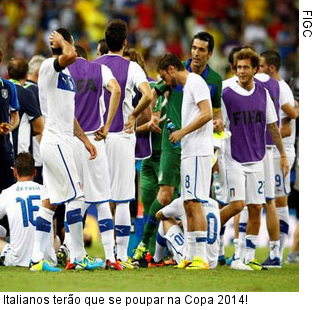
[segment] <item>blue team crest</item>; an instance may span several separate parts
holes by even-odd
[[[8,89],[1,89],[1,95],[3,99],[8,99]]]
[[[60,72],[58,78],[58,83],[57,88],[65,90],[75,92],[75,84],[74,79],[70,76],[62,72]]]

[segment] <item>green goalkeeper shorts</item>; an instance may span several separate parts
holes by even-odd
[[[180,189],[180,167],[181,161],[180,154],[176,154],[171,152],[163,151],[162,150],[161,156],[159,173],[158,180],[159,185],[167,185]]]

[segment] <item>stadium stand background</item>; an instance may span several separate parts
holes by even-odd
[[[40,54],[47,57],[51,55],[48,40],[51,31],[60,27],[69,28],[72,32],[77,44],[83,46],[88,53],[89,59],[94,59],[96,55],[97,41],[104,37],[104,31],[108,21],[114,18],[121,18],[127,22],[129,28],[128,45],[137,49],[143,54],[149,76],[157,78],[156,67],[158,58],[166,52],[174,53],[183,60],[187,59],[190,55],[190,42],[194,34],[204,30],[210,32],[214,36],[215,42],[214,52],[209,64],[226,79],[230,75],[227,57],[229,52],[233,46],[242,45],[252,45],[258,53],[270,49],[276,49],[282,58],[281,76],[288,82],[298,98],[299,76],[299,0],[293,0],[140,0],[17,0],[0,0],[0,45],[4,52],[4,58],[0,70],[0,76],[7,77],[6,67],[8,60],[12,57],[24,57],[29,60],[34,54]],[[94,218],[90,218],[87,222],[87,230],[96,240],[97,230],[97,224]],[[290,239],[287,244],[290,245],[296,218],[292,217]],[[228,229],[229,234],[225,236],[227,244],[233,238],[232,229]],[[266,229],[262,224],[260,235],[267,236]],[[261,238],[261,245],[266,245],[267,239]],[[291,209],[299,206],[290,205]]]
[[[287,81],[291,78],[298,81],[298,26],[299,0],[289,0],[173,0],[116,0],[112,1],[94,0],[0,0],[0,42],[5,54],[4,64],[11,57],[25,57],[29,60],[34,54],[51,55],[47,39],[52,30],[62,26],[71,29],[79,45],[83,46],[88,52],[90,57],[95,58],[97,41],[104,36],[104,30],[108,21],[114,18],[122,18],[128,23],[129,29],[128,43],[143,53],[150,76],[156,76],[155,66],[157,58],[166,52],[171,52],[184,59],[188,57],[191,38],[198,31],[207,30],[214,36],[216,44],[211,62],[213,68],[226,78],[228,74],[227,54],[234,45],[252,45],[259,52],[269,49],[277,49],[282,58],[282,75]],[[1,70],[0,75],[5,76],[5,65]]]

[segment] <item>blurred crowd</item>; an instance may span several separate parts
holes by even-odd
[[[97,41],[104,37],[104,30],[108,22],[114,18],[120,18],[126,21],[129,27],[128,44],[141,52],[144,56],[149,75],[156,77],[156,67],[157,59],[166,52],[171,52],[183,59],[188,58],[191,38],[196,32],[204,30],[210,32],[215,38],[214,54],[210,61],[215,70],[221,74],[223,78],[227,77],[229,68],[227,56],[232,47],[238,45],[251,45],[259,52],[270,49],[276,49],[282,57],[282,65],[281,74],[287,80],[292,80],[298,83],[298,67],[299,57],[298,38],[299,0],[152,0],[0,0],[0,45],[4,51],[4,65],[12,57],[24,57],[29,59],[35,54],[50,55],[50,49],[48,43],[48,38],[51,31],[60,27],[69,28],[75,36],[75,40],[87,50],[91,60],[96,57]],[[1,67],[0,76],[5,76],[5,66]]]

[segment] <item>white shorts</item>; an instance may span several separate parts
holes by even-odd
[[[40,146],[40,151],[43,162],[43,178],[50,200],[50,204],[61,204],[83,196],[82,188],[80,183],[76,166],[74,161],[74,157],[72,145],[46,143],[43,136]]]
[[[130,137],[121,136],[117,135],[112,135],[107,137],[106,142],[106,148],[109,167],[110,183],[112,199],[113,202],[125,202],[130,201],[135,199],[135,137],[130,135]]]
[[[262,171],[252,172],[248,172],[241,170],[227,170],[226,175],[229,191],[230,202],[235,201],[241,200],[245,201],[245,205],[254,204],[261,204],[265,203],[265,198],[264,187],[265,183],[264,178],[264,172],[262,168]]]
[[[181,196],[184,201],[189,200],[197,200],[201,202],[207,202],[209,198],[211,181],[212,156],[199,156],[194,157],[187,157],[181,160]]]
[[[290,171],[286,177],[284,177],[282,172],[280,169],[280,158],[276,157],[275,159],[274,157],[275,178],[275,197],[283,197],[289,195],[291,191],[290,180]],[[295,153],[293,152],[286,152],[287,157],[289,165],[290,170],[291,169],[294,163],[295,159]]]
[[[266,148],[266,152],[265,156],[263,160],[264,169],[265,187],[265,194],[266,200],[270,200],[275,198],[275,176],[274,159],[273,155],[274,153],[274,149],[270,147]]]
[[[109,170],[107,157],[105,149],[106,145],[103,140],[95,142],[93,133],[86,135],[96,148],[97,150],[97,156],[94,160],[89,160],[90,154],[86,149],[84,145],[78,138],[74,137],[74,147],[75,151],[74,154],[74,158],[78,172],[79,178],[82,182],[82,186],[86,203],[96,203],[107,202],[111,199],[110,184]]]

